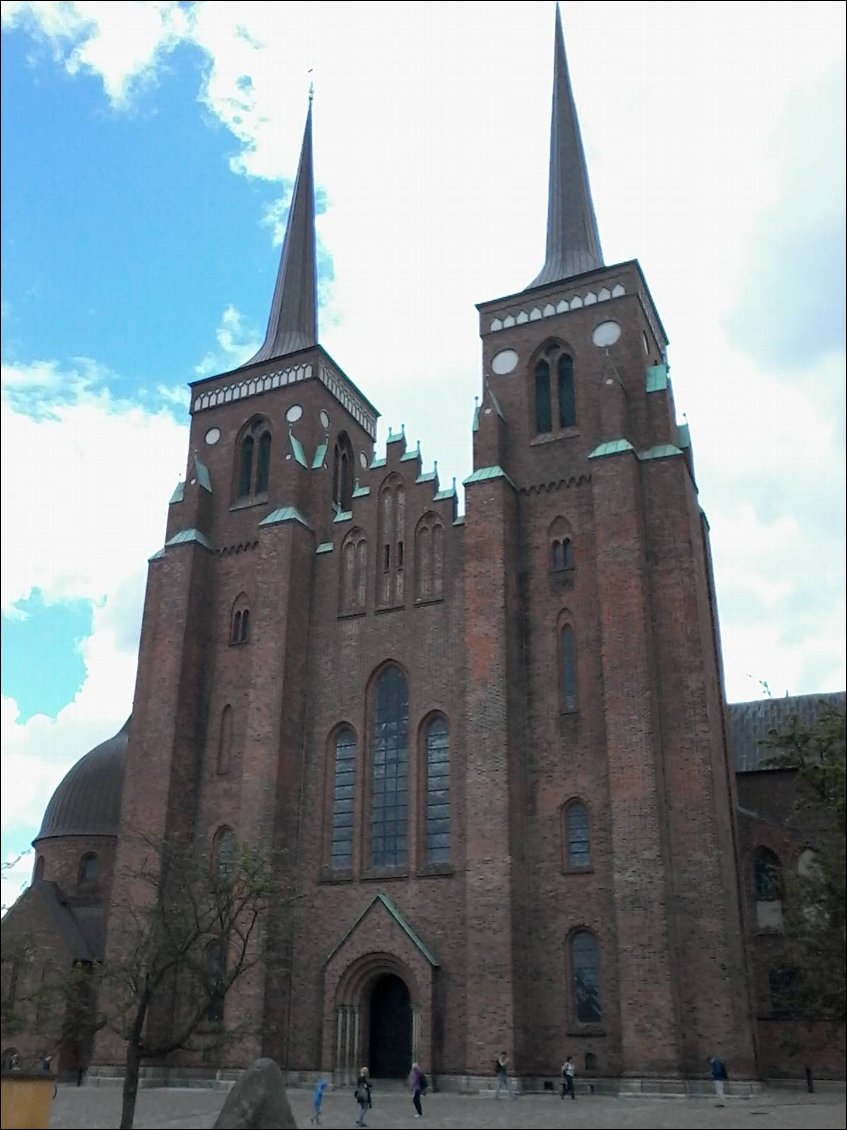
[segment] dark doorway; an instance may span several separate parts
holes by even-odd
[[[373,1078],[405,1078],[411,1068],[412,1036],[412,1012],[409,992],[404,982],[396,975],[385,975],[377,981],[371,993],[370,1014],[369,1070]]]

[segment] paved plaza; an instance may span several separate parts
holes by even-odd
[[[415,1120],[410,1096],[396,1090],[382,1094],[374,1087],[374,1105],[366,1123],[370,1130],[403,1130],[408,1127],[470,1128],[491,1127],[506,1130],[532,1130],[545,1128],[663,1130],[740,1130],[845,1130],[845,1090],[809,1094],[805,1091],[766,1090],[750,1098],[728,1098],[725,1108],[715,1107],[714,1097],[680,1098],[611,1097],[587,1094],[563,1101],[558,1096],[535,1094],[496,1101],[488,1095],[429,1094],[423,1100],[424,1120]],[[134,1125],[140,1130],[211,1128],[226,1097],[222,1090],[150,1088],[140,1092]],[[109,1130],[119,1125],[120,1088],[59,1086],[49,1126],[66,1130]],[[349,1087],[325,1096],[321,1124],[328,1129],[353,1127],[358,1111]],[[292,1088],[287,1092],[299,1128],[306,1128],[311,1111],[311,1090]]]

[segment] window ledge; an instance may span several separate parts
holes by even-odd
[[[594,1038],[607,1036],[607,1031],[604,1025],[600,1024],[590,1024],[575,1026],[571,1023],[566,1030],[566,1036],[577,1038],[588,1037]]]
[[[409,879],[409,872],[408,867],[404,865],[402,868],[376,868],[370,869],[359,877],[361,881],[366,882],[372,881],[405,880]]]
[[[530,446],[544,445],[564,439],[576,437],[581,434],[579,427],[571,426],[573,427],[562,428],[552,432],[536,435],[530,442]]]
[[[593,874],[595,869],[593,865],[583,867],[565,866],[562,870],[564,875],[586,875]]]
[[[388,613],[398,611],[404,611],[405,605],[403,604],[393,604],[395,605],[390,605],[379,607],[374,610],[376,614]]]
[[[367,609],[358,609],[354,610],[347,610],[338,613],[338,619],[354,619],[364,617],[367,613]]]
[[[416,598],[414,603],[416,607],[421,607],[434,604],[443,603],[444,599],[443,595],[438,596],[432,596]]]
[[[319,877],[319,882],[329,884],[347,883],[355,880],[352,868],[333,870],[328,867],[322,867]]]
[[[230,511],[246,509],[262,505],[268,504],[268,492],[263,493],[237,499],[230,505]]]
[[[440,877],[452,877],[454,873],[453,865],[448,863],[442,863],[438,864],[425,864],[418,869],[416,874],[418,878]]]

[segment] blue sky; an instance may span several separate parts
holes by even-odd
[[[553,4],[2,3],[3,857],[28,846],[52,790],[75,759],[119,728],[130,711],[147,558],[161,546],[168,498],[186,466],[187,381],[238,365],[263,337],[311,80],[315,82],[315,164],[320,205],[321,341],[383,414],[380,437],[402,424],[446,483],[470,473],[472,404],[481,384],[475,303],[522,289],[539,270],[544,252]],[[671,340],[669,357],[678,411],[691,425],[702,502],[711,522],[729,699],[844,689],[844,6],[840,4],[563,4],[565,34],[606,262],[639,258]]]

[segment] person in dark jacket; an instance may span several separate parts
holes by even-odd
[[[356,1123],[357,1126],[362,1127],[366,1126],[365,1119],[366,1112],[372,1107],[371,1092],[371,1085],[368,1068],[366,1066],[361,1068],[357,1081],[356,1088],[354,1094],[359,1105],[360,1111],[360,1116]]]
[[[426,1078],[418,1063],[413,1063],[409,1078],[409,1088],[412,1094],[415,1113],[414,1117],[418,1118],[422,1117],[422,1110],[421,1097],[426,1085]]]

